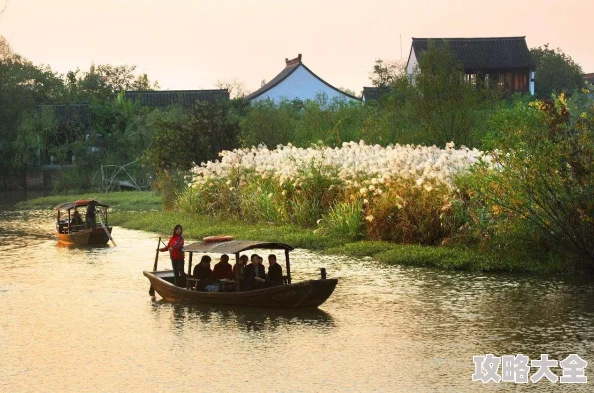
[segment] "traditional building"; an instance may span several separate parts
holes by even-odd
[[[383,95],[388,94],[390,90],[388,86],[383,86],[381,87],[363,87],[363,91],[362,98],[363,102],[375,101],[379,101]]]
[[[583,74],[582,77],[585,83],[587,83],[591,85],[594,85],[594,73],[586,73],[588,74]]]
[[[519,92],[528,92],[534,95],[534,82],[535,64],[532,58],[524,37],[494,37],[490,38],[413,38],[406,69],[410,79],[418,65],[419,56],[428,49],[429,41],[433,41],[438,45],[442,45],[447,42],[453,54],[462,62],[465,74],[470,82],[480,79],[488,86],[495,85],[502,90],[510,93]]]
[[[256,101],[269,99],[278,102],[284,99],[292,101],[297,99],[302,101],[315,99],[320,94],[325,95],[330,101],[334,99],[356,100],[360,102],[360,99],[344,92],[329,84],[314,73],[302,63],[302,56],[300,53],[296,59],[285,59],[285,68],[275,77],[259,89],[244,98]]]
[[[213,89],[211,90],[171,90],[131,91],[125,91],[125,98],[144,106],[155,107],[164,107],[176,104],[186,107],[193,107],[197,101],[215,103],[221,101],[229,101],[229,91],[226,89]]]

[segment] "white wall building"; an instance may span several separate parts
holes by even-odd
[[[255,101],[270,99],[276,102],[279,102],[284,99],[291,101],[297,99],[302,101],[309,100],[313,100],[320,95],[325,95],[329,101],[336,99],[355,100],[360,102],[360,99],[344,92],[331,85],[319,77],[302,63],[302,56],[300,53],[296,59],[285,59],[286,66],[278,75],[259,89],[244,98]]]

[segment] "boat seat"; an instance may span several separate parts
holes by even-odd
[[[200,280],[195,278],[187,277],[186,278],[186,289],[191,290],[197,290],[198,288],[198,283]]]

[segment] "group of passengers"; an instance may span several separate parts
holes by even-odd
[[[226,287],[222,287],[227,284],[224,280],[236,281],[237,277],[240,290],[249,290],[266,288],[283,284],[283,278],[282,267],[277,263],[275,254],[268,255],[269,266],[267,274],[262,264],[263,258],[256,254],[251,255],[251,263],[247,265],[248,255],[241,255],[238,262],[232,268],[228,255],[223,254],[213,270],[210,266],[211,257],[204,255],[199,264],[195,266],[191,278],[198,279],[197,290],[217,291]],[[183,227],[177,223],[167,245],[158,250],[162,252],[169,251],[173,268],[175,285],[185,287],[187,282],[186,275],[183,270],[184,266],[184,248]]]
[[[86,222],[86,227],[96,229],[96,209],[95,202],[91,200],[88,204],[86,210],[85,216]],[[85,225],[82,217],[77,208],[75,207],[73,211],[72,216],[70,220],[70,226],[76,228],[74,230],[79,229]],[[64,224],[67,225],[68,221],[63,221]]]
[[[266,274],[265,268],[262,264],[263,258],[256,254],[251,255],[251,263],[247,265],[248,259],[248,255],[241,255],[238,262],[232,267],[229,261],[229,255],[223,254],[212,270],[210,266],[212,259],[206,255],[203,256],[199,264],[195,266],[192,277],[199,280],[197,290],[217,290],[222,285],[226,284],[220,280],[235,280],[239,278],[240,290],[249,290],[265,288],[283,284],[283,280],[282,267],[277,263],[275,254],[268,255],[269,266]],[[215,283],[220,283],[217,285],[211,285]]]

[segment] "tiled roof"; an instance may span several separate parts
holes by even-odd
[[[248,101],[259,96],[276,86],[294,72],[302,63],[300,61],[294,63],[290,65],[287,64],[285,68],[276,76],[271,80],[259,89],[250,94],[245,97]]]
[[[428,43],[431,39],[439,45],[447,41],[453,54],[463,63],[465,70],[469,71],[476,70],[492,70],[516,68],[534,68],[534,63],[524,37],[493,37],[489,38],[413,38],[412,46],[418,59],[420,53],[428,50]]]
[[[53,104],[35,105],[35,111],[38,115],[45,109],[51,109],[55,118],[58,123],[62,124],[70,122],[81,124],[87,128],[91,126],[91,105],[86,103],[80,104]]]
[[[286,65],[284,69],[276,76],[274,78],[259,89],[248,95],[245,98],[249,100],[256,98],[274,87],[280,83],[293,73],[297,69],[301,66],[309,72],[316,78],[327,86],[336,91],[345,95],[350,98],[360,101],[361,99],[344,92],[331,85],[322,79],[314,73],[307,67],[301,61],[303,55],[299,54],[298,57],[290,60],[286,58],[285,61]]]
[[[376,101],[380,99],[382,95],[383,95],[389,92],[389,88],[387,87],[363,87],[363,97],[365,101]]]
[[[141,105],[153,107],[163,107],[175,104],[179,104],[183,106],[192,106],[198,101],[216,102],[229,100],[229,93],[227,89],[215,89],[211,90],[182,90],[160,91],[125,91],[125,98],[130,99],[135,102],[139,102]]]

